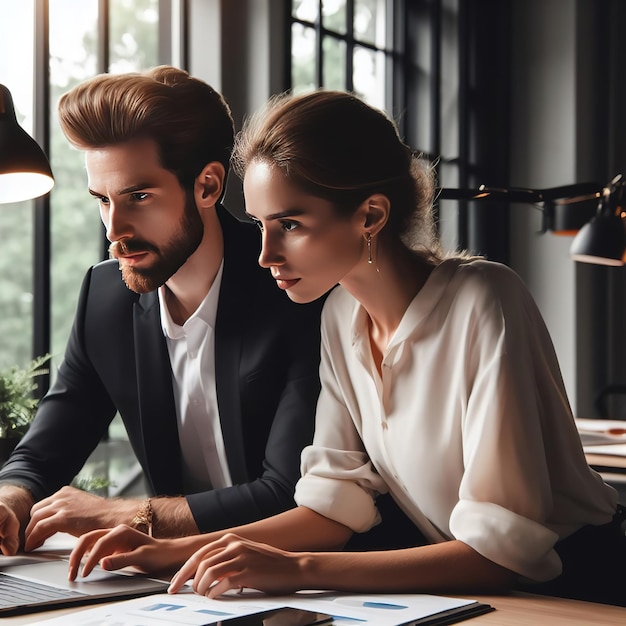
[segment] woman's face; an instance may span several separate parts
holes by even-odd
[[[330,202],[304,192],[289,183],[281,171],[263,162],[254,161],[248,166],[244,179],[244,191],[247,213],[259,226],[262,232],[262,249],[258,264],[270,270],[279,288],[283,289],[293,301],[303,303],[315,300],[347,277],[359,264],[366,263],[363,219],[358,212],[349,217],[339,216]]]

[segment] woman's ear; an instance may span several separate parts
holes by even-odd
[[[218,201],[222,195],[225,178],[225,167],[220,163],[216,161],[207,164],[196,178],[194,185],[194,197],[198,208],[202,208],[213,207]]]
[[[358,211],[360,215],[361,223],[365,231],[374,236],[380,232],[387,222],[389,216],[390,206],[390,202],[387,196],[383,194],[373,194],[364,201]]]

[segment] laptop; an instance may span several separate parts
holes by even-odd
[[[11,615],[24,614],[64,607],[93,604],[113,599],[120,600],[166,592],[169,583],[140,574],[121,571],[108,572],[98,567],[85,578],[79,578],[74,583],[67,580],[69,563],[67,559],[54,556],[19,555],[11,557],[0,556],[0,618]]]

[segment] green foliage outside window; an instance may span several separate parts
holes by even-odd
[[[70,147],[59,129],[56,114],[56,104],[61,94],[98,72],[97,0],[55,0],[50,6],[50,139],[48,152],[56,183],[50,195],[51,225],[51,253],[49,262],[51,281],[51,351],[55,360],[62,356],[74,314],[81,281],[87,269],[103,257],[104,233],[95,201],[88,194],[83,155]],[[33,251],[34,241],[34,201],[0,206],[0,369],[27,362],[32,356],[34,285]],[[110,26],[109,66],[111,72],[140,71],[158,63],[158,0],[111,0],[109,4]],[[14,31],[25,21],[27,28],[32,29],[33,12],[26,0],[11,15]],[[32,83],[32,66],[26,62],[22,80]],[[20,111],[16,108],[19,123],[32,116],[29,111]],[[8,56],[9,50],[5,50],[0,36],[0,56]],[[12,0],[0,0],[0,11],[5,3],[13,5]],[[50,369],[54,374],[56,362]],[[68,14],[77,19],[67,19]]]

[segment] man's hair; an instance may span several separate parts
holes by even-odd
[[[62,130],[70,143],[80,149],[98,148],[120,144],[134,139],[152,139],[157,143],[161,165],[176,175],[183,188],[191,189],[195,179],[208,162],[218,161],[228,170],[234,135],[234,126],[230,109],[222,96],[206,83],[190,76],[187,72],[170,66],[159,66],[143,73],[101,74],[78,85],[62,96],[58,106],[59,120]]]

